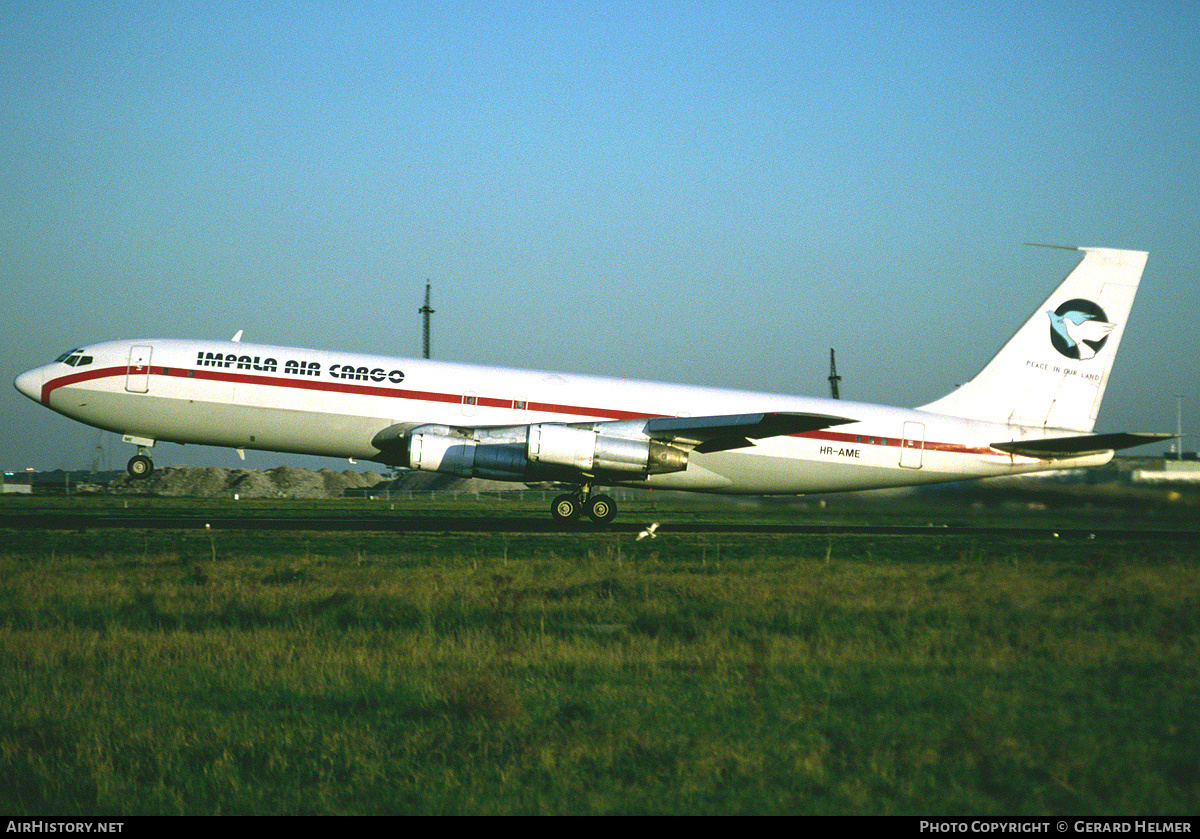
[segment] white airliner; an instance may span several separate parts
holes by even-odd
[[[252,344],[234,341],[147,339],[110,341],[69,350],[52,363],[21,374],[14,384],[24,395],[74,420],[121,434],[139,449],[127,466],[132,477],[146,477],[154,469],[145,449],[163,441],[362,459],[425,471],[519,482],[555,482],[574,488],[554,500],[552,514],[569,521],[584,513],[597,522],[610,522],[617,510],[611,497],[591,491],[596,486],[632,486],[736,494],[798,494],[899,486],[1105,464],[1117,450],[1172,435],[1091,433],[1148,254],[1138,251],[1082,247],[1082,261],[976,377],[938,401],[913,409],[836,400]]]

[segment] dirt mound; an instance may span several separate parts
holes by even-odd
[[[257,470],[237,470],[231,476],[224,493],[235,494],[240,498],[253,498],[278,497],[279,489],[272,483],[268,474]]]
[[[207,468],[167,468],[155,470],[149,478],[138,480],[133,479],[126,475],[110,483],[108,487],[112,492],[131,492],[173,497],[208,497],[225,494],[226,487],[230,484],[230,470],[218,467]],[[245,474],[245,470],[235,470],[234,474]]]
[[[359,489],[375,486],[384,482],[384,477],[376,471],[369,471],[360,473],[347,470],[339,472],[326,468],[320,470],[319,474],[324,483],[325,489],[330,496],[337,497],[344,495],[347,489]]]
[[[375,489],[380,493],[477,492],[522,488],[520,484],[461,478],[449,475],[421,472],[402,472],[390,482],[377,471],[356,472],[349,470],[341,472],[326,468],[318,470],[281,466],[267,471],[238,469],[173,467],[156,469],[148,479],[136,480],[124,474],[107,485],[106,491],[118,494],[144,494],[172,497],[208,497],[271,498],[341,498],[349,493],[360,494]]]
[[[368,487],[384,483],[384,477],[373,470],[362,473],[347,471],[340,473],[330,469],[314,470],[282,466],[268,471],[238,469],[171,467],[156,469],[148,479],[136,480],[124,475],[108,484],[107,491],[120,494],[145,494],[170,497],[231,497],[236,495],[240,498],[313,498],[342,497],[347,489]]]

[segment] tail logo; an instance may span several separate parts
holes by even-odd
[[[1070,359],[1087,360],[1095,357],[1105,344],[1109,335],[1116,325],[1108,321],[1104,311],[1094,302],[1082,299],[1073,299],[1063,303],[1055,310],[1046,312],[1050,320],[1050,340],[1055,349],[1062,355]]]

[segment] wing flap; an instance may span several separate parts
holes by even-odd
[[[1113,434],[1083,435],[1055,438],[1023,440],[992,443],[991,448],[1019,455],[1041,458],[1068,457],[1123,449],[1174,438],[1175,435],[1167,433],[1115,433]]]
[[[693,417],[661,417],[648,420],[644,430],[651,439],[693,446],[695,451],[705,453],[752,446],[753,440],[777,436],[805,433],[833,426],[858,422],[854,419],[821,414],[779,412],[765,412],[748,414]]]

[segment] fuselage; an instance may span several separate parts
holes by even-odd
[[[691,454],[685,470],[605,483],[724,493],[795,494],[909,485],[1105,463],[1112,452],[1049,461],[1001,452],[990,443],[1053,435],[1053,429],[1033,429],[867,403],[559,373],[232,342],[138,339],[91,344],[20,376],[15,384],[25,395],[74,420],[124,435],[129,442],[150,446],[156,441],[285,452],[396,463],[375,441],[380,432],[399,424],[483,427],[555,423],[635,421],[659,417],[700,417],[761,411],[831,414],[856,420],[833,428],[757,440],[743,448]]]

